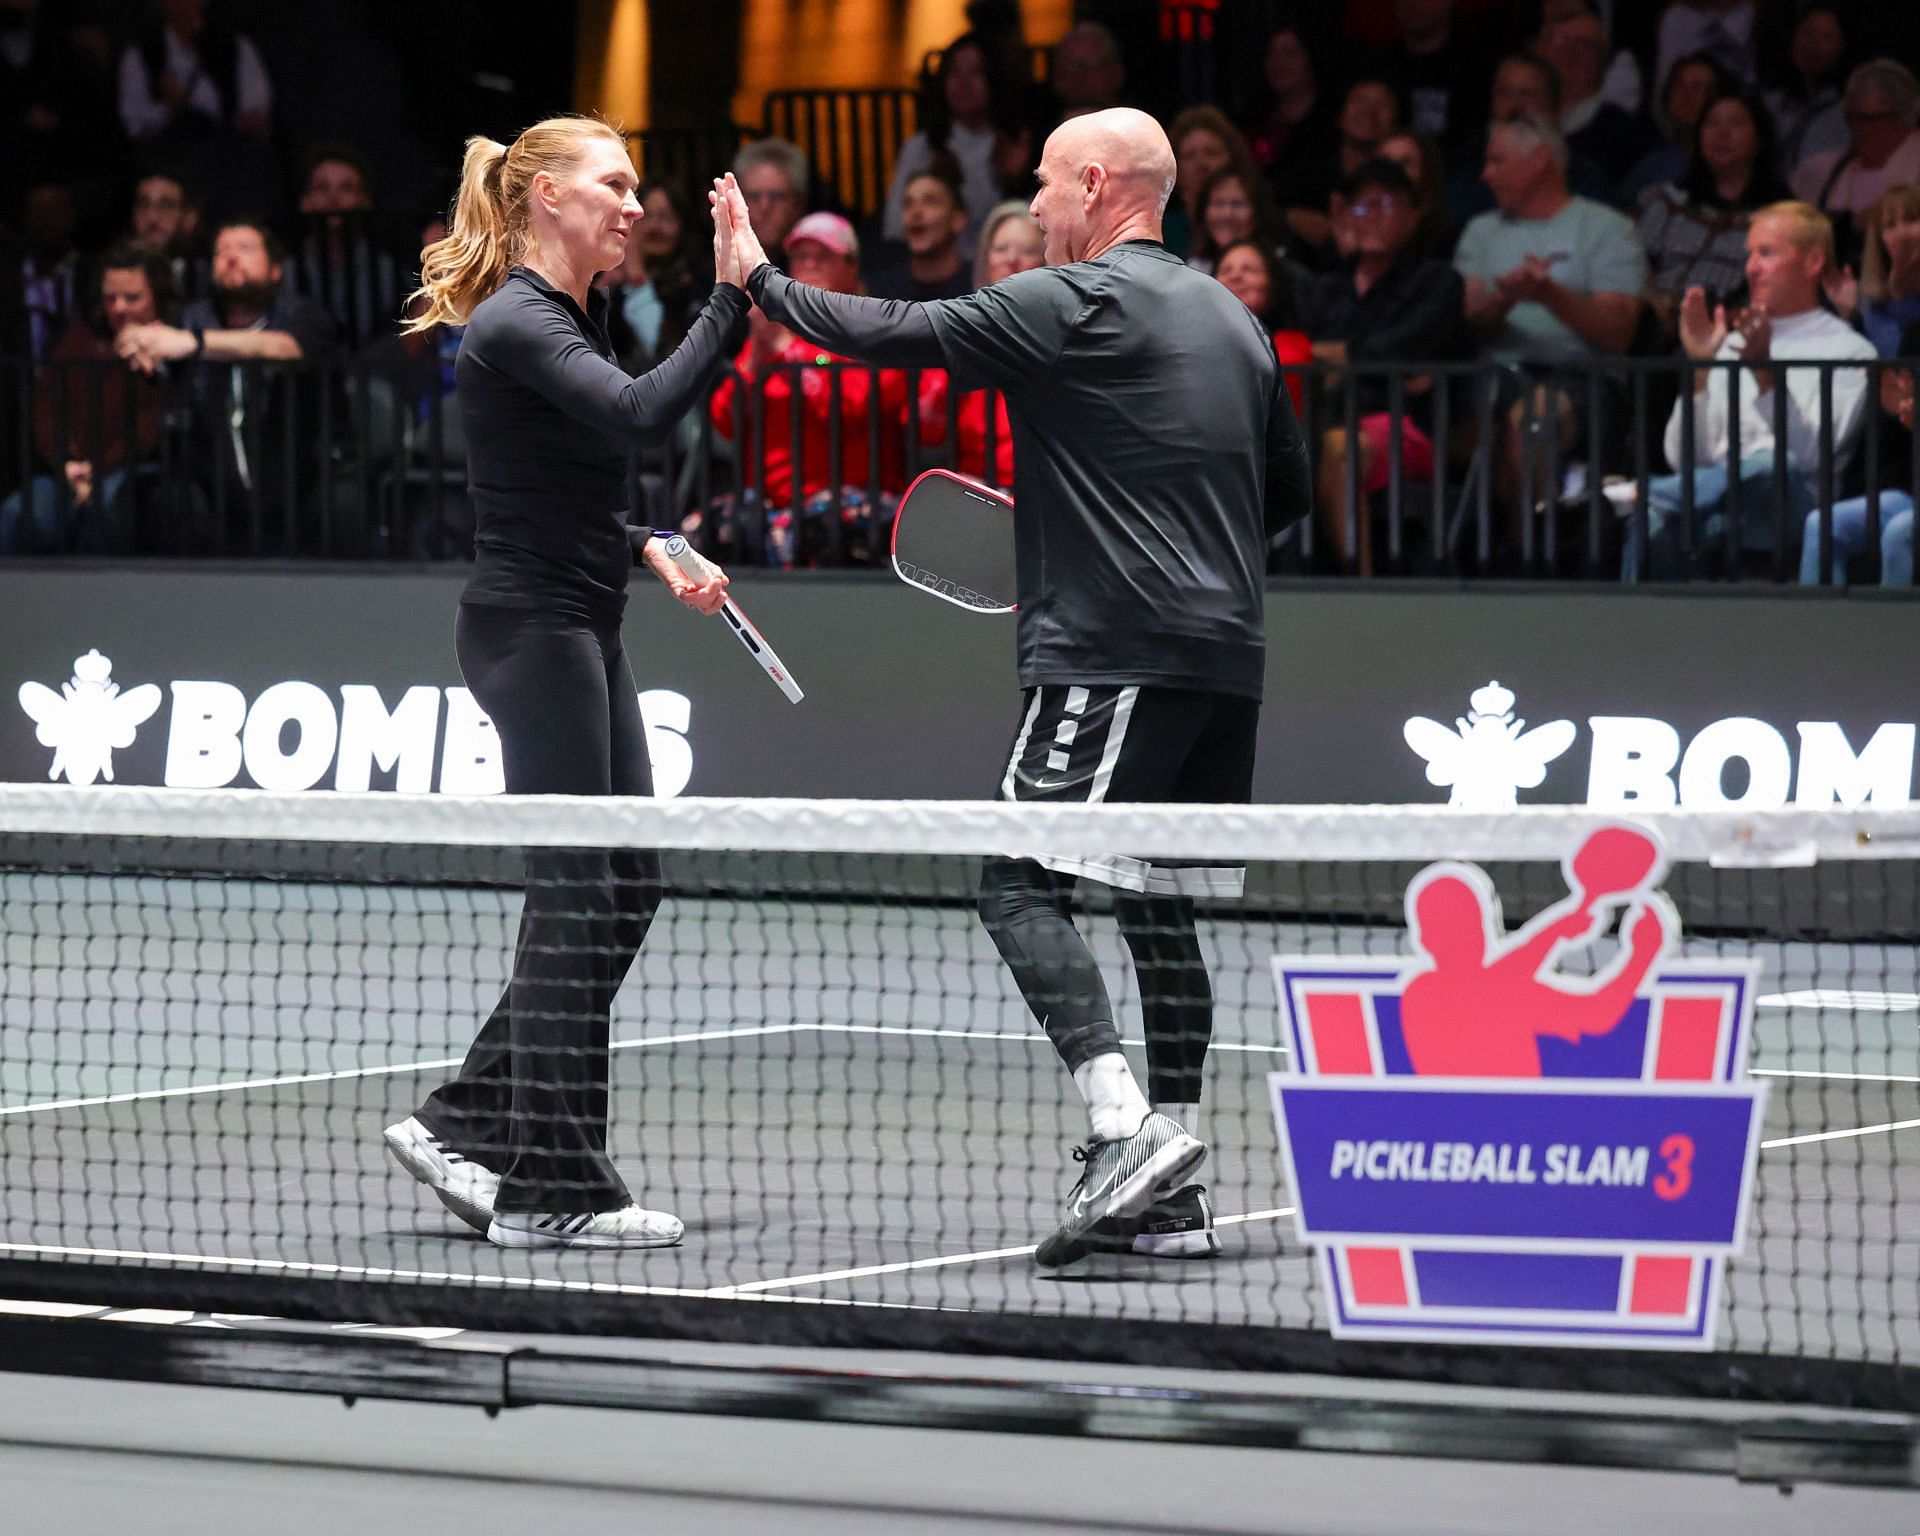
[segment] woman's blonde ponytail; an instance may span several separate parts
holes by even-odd
[[[547,119],[526,129],[509,148],[482,136],[467,140],[460,183],[447,236],[422,250],[422,281],[409,306],[416,309],[402,327],[404,333],[419,332],[440,324],[465,325],[475,307],[500,287],[511,268],[525,260],[528,243],[528,197],[534,178],[542,172],[561,176],[579,161],[589,140],[605,137],[625,149],[625,138],[604,120],[579,115]]]

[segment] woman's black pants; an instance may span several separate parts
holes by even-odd
[[[654,852],[528,849],[525,900],[510,983],[466,1056],[459,1075],[429,1097],[417,1117],[451,1148],[501,1175],[496,1210],[574,1213],[617,1209],[632,1198],[606,1152],[612,1002],[650,926],[661,896],[659,861]],[[618,627],[546,612],[462,603],[456,625],[456,650],[464,680],[499,732],[509,794],[651,795],[652,787],[643,723]]]

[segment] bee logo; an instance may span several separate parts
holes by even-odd
[[[1449,805],[1480,811],[1499,811],[1516,807],[1518,790],[1537,787],[1544,781],[1547,765],[1567,751],[1575,739],[1576,727],[1570,720],[1552,721],[1530,730],[1513,713],[1515,695],[1494,680],[1471,694],[1469,716],[1455,720],[1454,730],[1424,716],[1406,720],[1402,732],[1409,746],[1427,762],[1426,779],[1436,786],[1450,788]]]
[[[36,739],[55,751],[48,778],[66,778],[71,785],[91,785],[96,779],[113,780],[112,752],[132,745],[138,727],[154,714],[163,698],[159,687],[146,683],[123,694],[111,678],[112,661],[93,648],[74,661],[74,674],[58,693],[36,682],[22,684],[17,694],[22,709],[37,723]]]

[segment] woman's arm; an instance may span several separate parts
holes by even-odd
[[[701,402],[726,360],[729,332],[747,314],[748,300],[739,289],[724,283],[717,287],[684,339],[664,361],[634,378],[596,353],[565,314],[549,305],[524,306],[505,318],[485,343],[484,358],[509,376],[532,387],[564,411],[613,437],[646,436],[663,432]]]

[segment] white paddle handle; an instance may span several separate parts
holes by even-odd
[[[741,643],[791,702],[798,703],[804,699],[804,693],[778,655],[731,597],[726,597],[719,612]],[[665,541],[664,550],[669,559],[691,580],[701,584],[710,580],[717,570],[680,535],[674,535]]]

